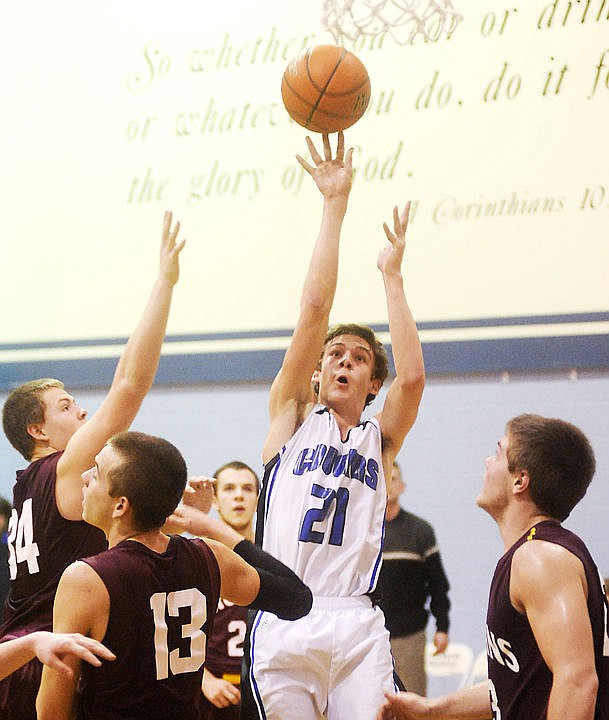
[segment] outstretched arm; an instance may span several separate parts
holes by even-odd
[[[211,516],[197,507],[182,501],[167,519],[163,528],[164,532],[173,533],[181,533],[185,532],[198,537],[210,538],[225,545],[231,550],[244,539],[239,533],[226,523],[218,518]]]
[[[65,662],[65,656],[73,656],[97,666],[101,665],[100,657],[106,660],[115,660],[114,654],[103,645],[97,641],[77,633],[53,633],[46,631],[36,631],[26,635],[0,644],[0,679],[4,678],[36,656],[42,663],[71,678],[72,670]]]
[[[344,137],[341,131],[338,135],[336,155],[332,158],[329,136],[323,135],[323,159],[319,154],[310,138],[306,138],[312,161],[311,165],[297,154],[297,160],[316,183],[323,196],[323,208],[321,224],[306,275],[301,296],[299,317],[281,368],[272,386],[269,403],[270,427],[263,453],[264,462],[268,461],[291,436],[302,420],[305,405],[314,401],[310,378],[317,366],[328,327],[328,321],[334,299],[337,281],[340,233],[347,206],[352,180],[352,149],[344,153]]]
[[[490,720],[493,715],[491,708],[488,682],[485,681],[477,685],[467,688],[436,698],[423,697],[411,692],[391,694],[386,692],[384,701],[378,711],[376,720],[430,720],[434,718],[441,720]]]
[[[212,537],[230,547],[234,547],[242,536],[221,520],[213,518],[208,515],[213,505],[215,479],[204,476],[195,476],[188,479],[181,501],[172,514],[166,518],[162,531],[167,534],[180,534],[185,532],[192,535]],[[222,533],[224,537],[217,537],[214,533],[214,527],[217,533]]]
[[[223,521],[210,516],[191,506],[180,504],[167,521],[174,530],[181,530],[211,540],[210,544],[220,564],[221,558],[228,568],[222,575],[222,597],[239,605],[248,605],[255,609],[269,610],[284,619],[296,619],[305,615],[310,611],[312,603],[312,595],[310,590],[291,569],[271,555],[242,537],[239,533]],[[224,551],[219,544],[232,551],[228,556]],[[248,569],[255,569],[257,578],[250,573]]]
[[[173,290],[179,276],[179,256],[185,241],[178,243],[179,221],[172,225],[172,213],[166,211],[163,224],[159,272],[147,304],[138,324],[129,339],[119,360],[109,392],[100,407],[86,423],[72,436],[58,464],[56,490],[57,504],[62,515],[67,519],[80,520],[82,507],[82,487],[81,474],[94,464],[94,457],[113,434],[127,429],[135,417],[146,394],[154,380],[158,365],[169,313]]]
[[[402,273],[402,264],[405,247],[405,237],[411,203],[407,203],[402,213],[395,206],[393,214],[393,232],[385,222],[383,227],[389,244],[381,250],[377,264],[382,274],[385,288],[391,343],[396,375],[388,391],[383,408],[379,416],[383,438],[384,463],[387,477],[391,476],[390,467],[408,432],[416,419],[425,381],[425,372],[422,350],[417,328],[405,295]]]
[[[217,558],[221,574],[221,597],[241,606],[248,606],[254,609],[268,611],[285,620],[295,620],[308,614],[312,606],[312,594],[309,588],[286,566],[247,540],[242,540],[233,551],[222,544],[210,539],[205,539]]]

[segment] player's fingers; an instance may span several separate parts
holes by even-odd
[[[215,485],[215,479],[205,476],[194,476],[188,479],[187,489],[189,487],[193,489],[200,489],[209,487]]]
[[[339,131],[338,134],[337,144],[336,159],[340,160],[344,160],[344,133],[341,131]]]
[[[92,665],[97,667],[101,666],[101,660],[97,657],[92,652],[81,646],[77,646],[73,651],[75,655]]]
[[[388,226],[386,222],[383,223],[383,228],[387,237],[387,238],[392,245],[393,245],[396,239],[394,234],[391,231]]]
[[[321,163],[322,159],[317,150],[312,140],[309,136],[306,136],[306,143],[310,153],[313,160],[317,165]]]
[[[348,172],[352,172],[352,158],[354,150],[353,148],[350,148],[347,152],[344,163],[345,167],[345,168]]]
[[[225,687],[222,693],[222,697],[223,707],[228,707],[235,704],[232,691],[233,687],[229,682],[229,687]]]
[[[324,157],[326,161],[332,161],[332,153],[330,143],[329,134],[323,132],[323,139]]]
[[[377,720],[396,720],[396,716],[393,709],[393,704],[392,699],[395,695],[385,692],[385,700],[381,706],[377,716]]]
[[[169,238],[171,246],[173,247],[175,245],[178,233],[179,233],[180,227],[180,222],[178,221],[177,220],[173,228],[170,232]]]
[[[393,211],[393,217],[395,233],[398,235],[400,234],[402,227],[401,219],[400,216],[399,211],[397,206],[394,206]]]
[[[63,675],[67,678],[71,678],[73,674],[72,669],[57,656],[54,655],[45,660],[45,664]]]
[[[308,174],[313,175],[315,170],[302,156],[298,155],[295,156],[299,163],[305,170]],[[321,159],[319,159],[320,163]]]
[[[402,225],[406,228],[408,224],[409,215],[411,206],[411,201],[407,201],[407,203],[406,203],[403,211],[400,218]]]
[[[165,211],[164,215],[163,228],[163,239],[165,239],[168,235],[172,220],[172,211]]]
[[[226,694],[227,698],[232,705],[237,704],[240,700],[240,694],[239,689],[232,685],[227,690]]]
[[[115,660],[116,656],[113,652],[100,642],[92,638],[80,635],[78,637],[78,643],[82,646],[84,646],[85,652],[93,657],[92,653],[107,660]],[[85,659],[90,662],[87,656]]]

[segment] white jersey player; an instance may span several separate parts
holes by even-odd
[[[341,597],[365,595],[374,589],[381,560],[384,515],[387,494],[382,464],[380,427],[376,419],[367,420],[350,429],[346,441],[342,441],[338,424],[331,411],[322,405],[317,405],[280,453],[272,467],[269,482],[265,487],[263,514],[263,549],[275,556],[282,556],[284,562],[302,578],[316,596]],[[302,518],[300,527],[294,527],[294,517]]]
[[[259,502],[257,540],[307,581],[314,594],[313,609],[306,618],[287,624],[268,613],[258,613],[252,622],[248,656],[249,696],[242,694],[242,717],[272,720],[368,719],[374,716],[386,690],[393,690],[392,659],[382,611],[373,606],[367,594],[374,588],[379,568],[386,492],[385,478],[390,478],[393,460],[415,420],[424,385],[424,364],[416,326],[405,298],[401,270],[409,205],[401,215],[395,207],[392,231],[384,224],[388,244],[380,251],[377,264],[383,278],[396,376],[388,391],[382,410],[372,419],[361,422],[363,409],[376,397],[388,373],[386,351],[371,329],[360,325],[341,325],[328,332],[328,322],[337,283],[339,237],[352,181],[352,149],[344,155],[344,137],[339,132],[336,155],[333,159],[328,136],[323,135],[324,159],[307,137],[313,165],[297,155],[298,161],[314,179],[325,200],[321,225],[304,284],[298,322],[270,395],[270,426],[263,452],[265,475]]]

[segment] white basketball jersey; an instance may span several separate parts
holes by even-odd
[[[275,458],[266,465],[263,491],[258,508],[258,522],[262,521],[262,547],[290,567],[311,589],[314,595],[333,597],[362,595],[373,590],[380,570],[386,493],[386,486],[382,463],[380,427],[376,419],[366,420],[350,430],[345,441],[341,440],[339,427],[330,411],[322,405],[317,405],[301,426]]]

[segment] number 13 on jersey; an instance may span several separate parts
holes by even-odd
[[[156,680],[168,679],[170,671],[173,675],[198,671],[205,661],[206,645],[206,636],[202,629],[207,619],[207,599],[196,587],[167,593],[159,592],[150,597],[150,607],[152,611],[155,629],[154,637],[156,670]],[[167,621],[172,618],[181,625],[181,638],[190,640],[189,652],[181,657],[179,649],[170,649],[168,645],[168,630]],[[180,608],[190,608],[190,622],[181,623],[178,619],[180,615]]]

